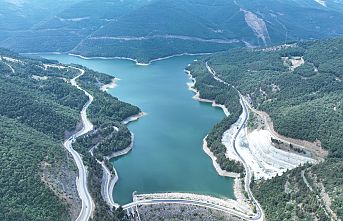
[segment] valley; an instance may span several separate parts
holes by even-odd
[[[158,221],[188,220],[201,221],[339,221],[343,219],[343,84],[343,0],[177,0],[55,0],[0,0],[0,221]]]
[[[156,103],[151,103],[147,106],[145,96],[150,97],[149,101],[154,99],[151,93],[156,94],[156,92],[146,90],[146,86],[144,82],[151,84],[152,77],[156,77],[160,75],[169,85],[171,82],[181,82],[176,81],[176,74],[168,75],[170,78],[166,81],[165,75],[161,75],[161,70],[168,70],[162,65],[171,65],[168,67],[175,67],[175,64],[180,64],[178,71],[185,86],[183,90],[190,98],[185,81],[187,77],[182,72],[182,68],[194,59],[194,56],[182,56],[154,62],[147,66],[137,66],[132,61],[119,60],[83,59],[67,55],[42,55],[47,58],[59,60],[64,63],[78,63],[92,68],[96,70],[109,73],[109,69],[112,73],[117,72],[116,77],[116,89],[107,91],[121,98],[142,107],[146,107],[144,111],[146,115],[137,122],[129,124],[129,127],[135,135],[134,148],[129,152],[125,150],[126,155],[112,160],[117,176],[121,177],[106,191],[114,190],[114,194],[108,194],[113,197],[113,201],[109,200],[111,205],[121,204],[128,211],[137,211],[131,214],[139,213],[138,206],[157,204],[163,203],[172,204],[176,202],[179,204],[191,204],[197,206],[204,206],[204,202],[208,201],[212,202],[212,205],[217,205],[216,200],[208,198],[207,200],[201,199],[201,194],[208,194],[220,197],[228,197],[225,194],[205,191],[203,190],[198,192],[194,185],[188,190],[186,178],[182,178],[182,182],[177,179],[174,188],[171,180],[168,181],[168,186],[164,186],[162,182],[153,178],[162,176],[172,178],[173,168],[169,166],[167,176],[164,168],[160,166],[160,176],[154,168],[155,165],[165,165],[161,162],[168,162],[172,153],[170,148],[168,151],[168,158],[163,158],[159,149],[152,150],[148,153],[159,153],[159,157],[154,159],[161,159],[162,161],[154,163],[149,159],[150,164],[141,164],[145,166],[139,166],[139,160],[146,161],[148,156],[145,148],[150,149],[149,145],[139,142],[141,139],[149,144],[153,140],[158,140],[163,143],[158,145],[159,147],[168,145],[161,137],[166,136],[165,139],[170,139],[165,135],[160,135],[157,133],[158,138],[148,138],[154,133],[150,132],[142,137],[143,130],[139,130],[139,124],[152,117],[158,108],[148,108],[158,104],[161,109],[165,104],[165,97],[157,97]],[[266,131],[255,130],[247,132],[248,117],[253,109],[247,99],[240,95],[240,105],[242,105],[242,114],[236,124],[239,130],[235,130],[236,126],[229,127],[220,134],[216,135],[225,149],[223,155],[232,161],[217,161],[222,159],[220,155],[212,156],[215,167],[214,175],[219,178],[216,172],[222,175],[229,174],[229,176],[236,177],[236,183],[242,183],[244,188],[238,191],[246,192],[247,196],[241,196],[240,193],[235,192],[236,197],[240,195],[238,201],[230,200],[225,200],[227,204],[224,210],[220,209],[215,206],[213,208],[221,211],[232,211],[228,214],[232,214],[249,219],[249,217],[241,214],[248,213],[254,219],[263,219],[262,211],[261,207],[254,197],[250,189],[250,183],[255,183],[254,179],[261,180],[266,179],[270,179],[287,171],[307,162],[314,163],[323,159],[309,152],[302,156],[297,150],[291,153],[276,147],[273,140],[282,139],[277,135],[271,134],[261,135],[270,132]],[[228,119],[233,116],[232,107],[232,103],[226,101],[224,105],[220,99],[213,103],[201,94],[204,89],[200,89],[200,94],[195,98],[200,101],[210,102],[214,106],[222,107]],[[212,75],[213,80],[219,82],[218,88],[222,84],[235,90],[234,87],[220,78],[212,67],[206,62],[206,74]],[[221,166],[227,166],[236,161],[241,162],[247,172],[244,180],[233,174],[227,173],[234,171],[242,166],[236,163],[231,166],[224,168]],[[182,98],[172,98],[177,94],[175,90],[172,90],[174,95],[168,97],[169,102],[173,101],[173,106],[180,107],[177,103],[182,102]],[[205,143],[211,138],[213,132],[209,133],[209,138],[205,132],[196,139],[201,142],[203,136]],[[148,179],[155,183],[158,182],[157,187],[151,183],[147,186],[139,180],[146,180],[143,175],[148,175]],[[295,150],[305,148],[296,143],[291,142],[287,144]],[[195,81],[188,85],[192,90],[202,85]],[[193,72],[193,64],[189,68],[191,77],[194,72],[195,74],[194,79],[198,79],[197,71]],[[231,209],[239,205],[243,206],[237,210],[243,212],[237,213]],[[177,115],[178,119],[182,116],[183,122],[187,122],[187,116]],[[197,193],[200,195],[188,196],[183,192]],[[180,174],[174,166],[175,176],[180,178]],[[163,89],[159,93],[169,89],[168,85],[163,85]],[[198,153],[203,153],[201,150],[201,144],[198,144]],[[232,184],[224,179],[228,188]],[[174,196],[167,194],[172,192],[180,194]],[[121,87],[121,82],[127,83],[126,87]],[[208,146],[208,151],[213,151],[213,146]],[[250,148],[250,152],[246,152],[246,144]],[[181,139],[179,144],[173,143],[174,148],[181,144]],[[167,119],[165,117],[159,120],[161,123]],[[198,179],[197,185],[205,181]],[[205,157],[208,166],[211,161]],[[168,105],[169,109],[168,113],[174,113]],[[134,91],[135,95],[131,95],[130,89]],[[145,131],[149,126],[143,124]],[[182,129],[182,126],[179,125],[174,128]],[[170,122],[162,125],[174,125]],[[210,178],[212,187],[214,178]],[[253,209],[258,214],[253,216],[253,211]],[[143,75],[149,72],[149,77]],[[207,154],[213,154],[204,149]],[[157,83],[153,83],[158,90]],[[178,163],[182,162],[179,156]],[[258,136],[263,136],[264,141]],[[193,177],[192,183],[197,178]],[[170,85],[171,89],[176,86]],[[130,81],[125,82],[126,79],[130,79]],[[194,116],[194,109],[191,114]],[[173,134],[172,131],[166,134]],[[199,159],[194,159],[198,163]],[[236,102],[234,99],[230,102]],[[175,162],[169,165],[175,165]],[[187,168],[190,169],[190,163]],[[167,152],[166,148],[163,152]],[[248,113],[248,106],[250,110]],[[136,165],[139,167],[132,167]],[[155,175],[151,176],[153,172]]]
[[[293,218],[326,220],[337,216],[340,211],[340,195],[337,191],[342,184],[337,182],[339,176],[334,178],[322,175],[329,172],[330,168],[341,167],[335,163],[341,158],[340,147],[341,131],[341,110],[336,106],[342,102],[342,84],[335,79],[340,78],[341,38],[328,41],[316,41],[296,44],[290,47],[284,46],[267,48],[260,50],[235,50],[206,57],[192,64],[188,69],[198,81],[196,85],[204,99],[214,99],[220,104],[226,104],[231,116],[236,118],[229,122],[239,121],[241,112],[239,108],[234,108],[233,102],[239,104],[239,99],[228,96],[224,99],[223,94],[228,93],[226,84],[230,85],[240,91],[244,96],[243,102],[249,106],[251,119],[248,123],[247,136],[249,143],[243,142],[242,155],[247,158],[257,180],[250,185],[256,198],[260,202],[267,220],[287,220]],[[234,162],[240,159],[229,148],[232,144],[230,138],[234,132],[226,131],[229,127],[224,122],[214,128],[220,136],[214,136],[217,140],[221,139],[226,145],[226,156]],[[301,56],[303,64],[291,69],[284,62],[284,57],[296,58]],[[306,186],[317,186],[317,191],[324,192],[324,187],[317,183],[325,183],[331,188],[336,187],[322,196],[316,195],[314,190]],[[330,196],[331,208],[328,209],[323,196]],[[304,206],[300,203],[310,201],[308,205]],[[254,153],[249,158],[249,150]],[[275,177],[274,168],[279,175]],[[212,80],[217,79],[222,85]],[[280,192],[277,187],[281,189],[286,189]],[[298,165],[300,167],[290,170]]]
[[[138,121],[130,123],[129,128],[135,136],[134,146],[132,151],[125,156],[112,160],[120,179],[114,189],[114,201],[123,204],[132,202],[132,192],[145,193],[168,192],[191,192],[215,195],[221,197],[234,198],[232,186],[233,181],[228,178],[222,178],[216,174],[211,162],[202,149],[202,140],[210,129],[223,115],[220,108],[213,109],[210,105],[192,101],[192,92],[188,91],[187,84],[188,79],[184,72],[184,67],[196,58],[192,56],[183,56],[155,62],[148,66],[137,66],[132,61],[118,60],[102,60],[96,59],[86,60],[66,55],[43,55],[47,58],[58,60],[63,63],[79,63],[95,70],[113,75],[120,79],[116,88],[107,92],[121,99],[138,106],[147,114]],[[189,136],[189,131],[194,131],[193,136]],[[164,84],[158,82],[169,82]],[[204,176],[209,178],[203,180]],[[194,157],[189,158],[190,154]]]
[[[3,25],[0,31],[0,46],[22,53],[43,52],[54,52],[71,53],[87,57],[124,57],[134,59],[141,63],[148,63],[152,60],[173,55],[187,53],[210,53],[224,51],[232,48],[247,47],[258,47],[279,44],[294,41],[334,37],[343,33],[343,26],[340,22],[343,18],[341,3],[331,0],[323,6],[312,0],[305,0],[296,2],[291,0],[281,1],[276,1],[220,0],[215,2],[187,0],[174,1],[170,0],[127,0],[123,1],[107,0],[100,4],[90,0],[74,0],[70,2],[62,1],[56,6],[59,10],[48,10],[46,3],[33,2],[20,4],[2,3],[4,8],[11,8],[12,10],[0,11]],[[33,8],[27,12],[23,10],[23,6]],[[32,11],[37,12],[37,16],[30,16]],[[29,18],[24,22],[22,16]]]

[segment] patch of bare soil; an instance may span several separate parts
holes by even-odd
[[[75,180],[77,176],[77,169],[73,161],[71,156],[66,152],[66,158],[61,162],[50,164],[44,161],[40,164],[41,170],[41,179],[44,184],[52,191],[53,191],[56,196],[68,205],[70,213],[71,220],[75,220],[78,216],[81,209],[81,202],[78,195],[76,184]]]
[[[258,115],[262,118],[266,127],[274,137],[278,137],[276,138],[284,143],[292,144],[295,146],[299,146],[304,148],[305,150],[310,152],[315,159],[321,160],[325,158],[328,154],[328,151],[322,148],[321,145],[320,141],[312,142],[307,141],[303,140],[286,137],[278,133],[274,130],[274,128],[272,120],[269,115],[265,112],[257,110],[252,107],[248,104],[249,109],[254,113]]]
[[[267,28],[267,27],[263,19],[260,18],[255,14],[249,11],[243,9],[239,9],[244,13],[245,19],[245,20],[248,25],[253,31],[255,33],[256,37],[261,39],[263,41],[264,45],[267,45],[267,40],[270,40],[269,34]]]
[[[201,207],[188,205],[172,204],[157,204],[155,205],[140,206],[138,209],[140,215],[141,221],[161,221],[159,220],[168,221],[190,221],[188,220],[197,221],[237,221],[242,219],[217,211]]]
[[[282,57],[282,61],[283,60],[285,65],[288,66],[290,71],[294,71],[297,68],[304,64],[305,62],[303,58],[304,57]]]

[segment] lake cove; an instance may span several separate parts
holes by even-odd
[[[119,180],[114,189],[114,200],[122,204],[132,202],[132,192],[143,193],[170,192],[186,192],[206,194],[221,197],[234,198],[233,189],[233,179],[219,176],[216,172],[209,157],[205,154],[202,148],[202,140],[214,125],[224,117],[223,111],[219,108],[212,107],[211,104],[201,103],[192,99],[194,93],[189,91],[186,83],[190,81],[184,72],[184,68],[196,58],[195,56],[182,56],[154,62],[148,66],[138,66],[133,61],[114,59],[103,60],[99,59],[83,59],[68,55],[56,54],[48,55],[43,53],[42,57],[57,60],[62,63],[73,63],[83,65],[91,69],[108,74],[120,79],[117,87],[107,92],[126,102],[136,105],[148,115],[135,122],[129,123],[129,128],[135,135],[134,147],[130,154],[111,160],[119,175]]]

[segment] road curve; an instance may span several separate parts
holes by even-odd
[[[108,169],[104,162],[101,162],[97,160],[98,163],[101,164],[103,171],[104,179],[103,177],[102,184],[102,191],[105,202],[111,207],[118,208],[120,205],[114,202],[113,198],[113,194],[112,194],[114,186],[118,180],[118,177],[117,172],[114,167],[113,167],[115,175],[112,175],[111,171]]]
[[[206,61],[206,67],[208,70],[213,76],[215,80],[233,88],[238,92],[240,98],[240,102],[244,116],[244,119],[242,123],[234,137],[233,142],[233,147],[235,152],[240,159],[245,169],[246,174],[244,180],[245,185],[245,189],[247,193],[249,198],[253,203],[256,208],[256,213],[254,217],[250,219],[253,220],[263,220],[264,218],[262,207],[260,205],[253,195],[251,190],[250,187],[252,177],[252,173],[250,168],[247,164],[245,160],[237,150],[236,146],[237,138],[239,134],[245,127],[246,123],[248,119],[248,113],[246,105],[244,101],[243,97],[239,91],[232,85],[219,78],[213,68],[210,67]]]
[[[80,71],[80,74],[73,78],[70,82],[75,87],[84,92],[89,99],[83,107],[80,113],[83,126],[81,130],[70,136],[64,143],[64,147],[71,153],[78,168],[78,176],[76,180],[76,183],[79,196],[82,202],[82,207],[79,215],[75,221],[88,221],[91,217],[95,207],[91,196],[88,189],[87,182],[87,169],[83,163],[82,159],[79,153],[72,148],[72,144],[76,138],[81,136],[87,133],[93,129],[93,124],[89,120],[86,113],[89,106],[93,102],[93,97],[86,91],[79,86],[76,82],[77,79],[83,75],[86,72],[82,69],[74,67],[69,67]]]
[[[252,218],[251,217],[241,212],[224,206],[218,205],[217,204],[205,201],[195,200],[181,199],[169,198],[171,199],[165,198],[156,198],[154,199],[138,200],[122,206],[123,209],[130,209],[135,207],[139,205],[143,205],[164,204],[177,204],[190,205],[203,207],[216,210],[234,215],[248,220]]]

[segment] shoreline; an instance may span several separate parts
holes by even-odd
[[[206,142],[207,135],[203,140],[203,149],[206,154],[211,158],[213,165],[218,174],[218,175],[226,177],[237,178],[241,177],[239,173],[229,172],[222,169],[221,169],[220,165],[216,162],[217,159],[208,147],[207,144],[207,140]]]
[[[141,112],[135,115],[133,115],[123,120],[121,123],[126,125],[129,124],[129,123],[137,120],[144,116],[148,115],[148,114],[144,112]]]
[[[118,151],[114,151],[111,155],[107,156],[105,156],[106,161],[107,160],[111,160],[113,158],[119,157],[127,154],[133,149],[134,141],[134,135],[131,131],[131,142],[128,147],[127,147],[123,149]]]
[[[175,54],[163,57],[152,59],[146,63],[145,62],[141,62],[136,58],[125,57],[117,56],[111,57],[95,56],[91,56],[89,57],[78,54],[71,53],[67,52],[32,52],[30,53],[19,53],[22,55],[45,55],[43,54],[50,55],[63,55],[61,54],[77,57],[86,60],[98,59],[103,60],[126,60],[134,62],[136,65],[141,66],[146,66],[150,65],[154,62],[164,60],[175,57],[186,56],[195,56],[210,55],[217,52],[206,52],[192,53],[184,52],[186,53]]]
[[[217,107],[221,108],[226,116],[229,116],[230,114],[230,113],[227,108],[223,105],[217,103],[213,100],[206,99],[202,98],[200,98],[200,92],[195,89],[194,86],[196,83],[196,79],[192,76],[190,71],[186,70],[184,70],[187,74],[192,82],[189,82],[187,83],[188,87],[189,90],[195,93],[195,94],[192,98],[200,102],[211,103],[213,107]]]
[[[103,175],[101,183],[101,196],[102,196],[104,201],[106,202],[108,206],[116,208],[120,207],[119,206],[119,204],[115,203],[113,199],[113,192],[109,190],[113,189],[110,187],[114,186],[118,179],[118,177],[111,172],[105,164],[105,161],[101,161],[101,163],[98,159],[97,162],[98,163],[102,166]],[[117,173],[114,167],[113,169],[115,174]]]
[[[101,164],[103,168],[103,173],[105,177],[105,187],[103,181],[102,183],[103,189],[104,188],[105,188],[108,195],[109,196],[103,196],[105,197],[104,201],[105,200],[109,206],[117,208],[121,205],[115,202],[113,195],[113,191],[117,182],[119,181],[119,175],[115,167],[113,165],[112,167],[114,171],[114,175],[105,164],[101,163]],[[131,142],[129,146],[124,149],[119,151],[115,151],[110,155],[105,157],[105,160],[109,161],[110,159],[118,157],[123,156],[127,154],[133,149],[134,143],[134,135],[130,130],[131,136]],[[121,122],[121,123],[126,125],[131,122],[139,120],[142,117],[146,115],[146,113],[142,112],[141,112],[137,114],[129,117]],[[105,199],[108,197],[109,201]]]
[[[100,90],[104,92],[106,92],[110,89],[113,89],[117,87],[118,85],[117,86],[117,81],[121,79],[114,77],[111,82],[111,83],[106,84],[101,86]]]
[[[141,66],[146,66],[150,65],[154,62],[155,62],[168,59],[171,58],[183,56],[193,56],[210,55],[214,53],[215,52],[210,53],[210,52],[189,53],[185,52],[185,53],[176,54],[158,58],[152,59],[146,63],[138,61],[138,59],[136,58],[125,57],[117,56],[111,57],[93,56],[89,57],[77,54],[69,53],[64,53],[71,56],[78,57],[82,59],[89,60],[95,59],[108,60],[117,60],[115,59],[124,60],[128,60],[134,62],[136,65]]]
[[[105,60],[126,60],[134,62],[136,65],[141,66],[146,66],[150,64],[148,63],[142,63],[137,60],[137,59],[126,57],[122,57],[118,56],[110,57],[94,56],[90,57],[84,56],[78,54],[68,53],[69,52],[65,53],[64,54],[80,58],[86,60],[92,60],[96,59]]]
[[[216,158],[209,148],[208,148],[206,139],[208,135],[206,135],[206,136],[203,140],[203,151],[211,158],[212,162],[213,165],[217,173],[221,176],[234,178],[234,183],[233,187],[234,195],[238,204],[243,205],[250,206],[250,205],[247,200],[243,193],[242,186],[240,182],[241,181],[240,174],[231,172],[225,171],[221,169],[219,164],[216,162]],[[193,82],[189,82],[187,85],[189,90],[195,93],[195,94],[192,99],[202,102],[212,103],[212,106],[221,108],[226,116],[230,114],[226,107],[223,105],[218,104],[214,101],[213,100],[205,99],[200,98],[200,92],[195,89],[194,86],[196,82],[196,79],[192,76],[190,71],[186,70],[185,71],[189,77],[189,79]]]

